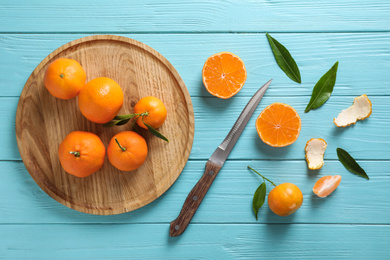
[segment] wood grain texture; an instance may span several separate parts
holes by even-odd
[[[274,160],[303,159],[306,142],[311,138],[323,138],[329,144],[325,153],[325,159],[337,159],[336,148],[340,147],[346,150],[357,159],[390,160],[390,117],[389,108],[390,96],[368,96],[373,103],[373,112],[370,117],[347,128],[337,128],[332,121],[341,111],[352,105],[355,96],[333,96],[320,108],[307,113],[303,112],[311,96],[303,96],[291,97],[269,96],[267,91],[230,155],[228,159],[249,159]],[[212,97],[192,97],[196,119],[195,126],[195,136],[191,153],[189,159],[208,159],[230,130],[235,121],[250,98],[238,96],[230,100],[222,100]],[[283,148],[273,148],[263,143],[258,136],[255,127],[255,119],[265,107],[274,102],[283,102],[294,107],[301,117],[302,127],[300,135],[295,143]],[[5,148],[0,150],[0,160],[20,160],[20,156],[16,146],[13,126],[18,98],[0,98],[0,120],[7,123],[0,125],[0,145]],[[277,87],[271,85],[270,90]],[[361,90],[359,95],[365,91]]]
[[[292,0],[277,1],[257,0],[226,1],[222,0],[207,1],[177,0],[151,0],[147,1],[137,0],[129,2],[125,0],[113,0],[109,2],[102,0],[92,0],[80,1],[72,0],[59,4],[55,1],[39,1],[3,0],[0,6],[0,32],[103,32],[107,31],[122,32],[216,32],[227,32],[290,31],[294,32],[331,31],[377,31],[390,30],[390,3],[386,0],[365,1],[361,0],[318,0],[314,2],[309,0],[296,1]]]
[[[390,225],[312,225],[308,224],[294,225],[235,224],[229,225],[197,224],[192,225],[182,236],[174,238],[167,238],[167,225],[156,224],[110,225],[0,225],[0,258],[9,259],[125,259],[254,259],[388,259],[388,245],[390,241]],[[102,234],[111,234],[109,239]]]
[[[390,202],[388,198],[388,184],[390,180],[390,161],[358,161],[370,177],[369,182],[348,172],[340,162],[326,160],[322,170],[312,171],[307,169],[307,164],[304,160],[294,161],[264,161],[248,160],[242,161],[230,160],[225,163],[192,220],[189,229],[193,224],[212,223],[219,225],[242,224],[246,223],[261,224],[270,223],[301,224],[308,223],[317,224],[336,223],[351,224],[388,224],[390,217]],[[177,217],[187,196],[204,172],[206,161],[190,161],[187,164],[179,178],[171,188],[159,198],[153,202],[137,210],[119,215],[105,216],[90,215],[69,209],[51,198],[39,187],[29,175],[22,162],[0,162],[0,198],[0,223],[9,224],[23,223],[28,224],[61,224],[116,223],[143,224],[164,223],[167,237],[169,230],[169,223]],[[297,185],[302,191],[304,198],[302,207],[293,215],[286,217],[276,216],[265,203],[259,212],[259,220],[256,221],[252,207],[253,194],[262,181],[259,176],[247,169],[248,164],[253,167],[276,183],[291,182]],[[316,181],[323,176],[340,174],[343,180],[335,192],[327,198],[321,199],[312,193],[312,189]],[[272,186],[267,184],[267,191],[271,190]],[[215,239],[220,238],[215,234]]]
[[[57,49],[41,62],[28,79],[20,97],[16,117],[16,137],[20,153],[28,171],[41,188],[56,200],[69,207],[87,213],[105,215],[127,212],[146,205],[161,195],[170,187],[180,174],[190,153],[194,134],[194,120],[192,103],[184,83],[172,65],[160,54],[148,46],[131,39],[117,36],[101,35],[77,39]],[[148,158],[141,167],[130,173],[121,172],[111,165],[107,158],[101,170],[87,178],[79,178],[65,172],[60,165],[58,157],[58,146],[68,133],[78,130],[92,132],[98,135],[106,146],[116,133],[129,129],[129,125],[119,127],[105,128],[101,125],[90,122],[79,112],[76,98],[71,100],[60,100],[50,95],[43,84],[44,73],[49,63],[60,57],[72,58],[80,62],[87,72],[87,81],[97,77],[105,76],[114,79],[123,89],[125,101],[119,114],[130,114],[139,99],[146,96],[156,96],[164,102],[169,115],[163,126],[158,129],[172,141],[168,144],[146,132],[142,132],[148,143]]]
[[[145,43],[158,51],[171,62],[185,82],[191,97],[206,97],[211,96],[205,89],[202,82],[201,73],[205,61],[210,55],[223,51],[230,51],[238,55],[244,61],[248,74],[246,82],[241,91],[234,97],[251,96],[268,78],[273,78],[272,87],[267,90],[267,96],[310,96],[314,85],[318,80],[335,62],[339,60],[339,66],[335,89],[331,96],[344,95],[360,95],[364,93],[368,95],[389,95],[390,78],[387,73],[390,69],[390,33],[304,33],[270,34],[287,47],[299,66],[302,78],[302,84],[293,83],[280,69],[276,63],[266,38],[265,34],[125,34],[121,35],[135,39]],[[19,96],[28,77],[40,61],[55,49],[68,42],[88,35],[89,34],[40,34],[36,35],[24,34],[0,34],[0,72],[0,81],[5,87],[0,89],[0,96]]]

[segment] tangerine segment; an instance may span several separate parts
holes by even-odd
[[[67,100],[77,96],[85,84],[86,78],[86,73],[80,64],[76,60],[65,58],[58,58],[49,64],[45,72],[44,80],[44,84],[47,89],[53,96],[58,98]]]
[[[282,103],[277,102],[270,105],[263,110],[260,114],[256,121],[256,129],[261,140],[265,143],[271,146],[276,147],[282,147],[287,146],[295,142],[299,135],[301,127],[301,120],[298,113],[294,108],[289,105]]]
[[[303,202],[303,195],[300,189],[295,185],[291,183],[284,183],[277,186],[271,190],[268,196],[268,204],[270,209],[276,214],[280,216],[287,216],[297,211],[301,206]]]
[[[137,122],[137,124],[141,127],[145,129],[147,129],[147,128],[144,123],[144,122],[154,128],[158,128],[159,127],[163,124],[165,120],[167,115],[167,111],[166,108],[161,100],[157,98],[152,96],[148,96],[141,99],[140,99],[134,107],[134,113],[141,114],[146,112],[147,114],[146,116],[142,117],[143,116],[138,117]]]
[[[334,176],[325,176],[319,179],[315,184],[313,188],[313,192],[319,197],[326,197],[332,193],[339,185],[341,181],[341,177],[340,175],[336,175]]]
[[[88,82],[80,92],[78,98],[78,102],[81,113],[89,120],[93,122],[103,124],[108,122],[114,118],[117,114],[121,108],[123,104],[124,96],[121,88],[118,83],[113,80],[109,78],[104,77],[100,77],[92,80]]]
[[[144,138],[135,132],[131,131],[124,131],[115,135],[111,140],[108,146],[107,151],[108,158],[111,164],[118,169],[122,171],[132,171],[140,167],[145,161],[148,153],[147,144]]]
[[[97,171],[103,166],[105,155],[106,150],[104,145],[98,136],[94,134],[89,132],[79,131],[74,131],[67,135],[60,145],[58,151],[59,159],[61,164],[65,171],[69,173],[78,177],[86,177],[92,174]]]
[[[232,53],[228,52],[222,52],[213,55],[208,58],[203,66],[202,75],[204,85],[209,93],[215,96],[223,99],[227,99],[233,96],[239,92],[243,86],[247,78],[247,74],[245,66],[243,61],[236,55]]]

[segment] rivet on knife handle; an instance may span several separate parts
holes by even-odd
[[[187,197],[185,201],[181,211],[179,215],[175,220],[171,222],[170,227],[170,236],[177,236],[183,233],[187,227],[203,199],[222,166],[220,166],[208,161],[206,164],[205,171],[201,178],[193,188]]]

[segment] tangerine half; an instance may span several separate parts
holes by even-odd
[[[202,74],[203,82],[205,87],[209,93],[215,96],[223,99],[227,99],[233,96],[239,92],[242,88],[246,80],[247,76],[247,72],[243,61],[236,55],[232,53],[228,52],[220,52],[209,57],[206,61],[203,67]]]
[[[260,114],[256,121],[256,129],[261,140],[265,143],[271,146],[276,147],[282,147],[287,146],[295,142],[299,135],[301,127],[301,120],[297,112],[294,108],[289,105],[280,102],[276,102],[266,107]]]

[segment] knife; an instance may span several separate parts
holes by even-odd
[[[205,171],[203,175],[187,196],[180,213],[178,217],[170,223],[170,228],[169,235],[173,237],[178,236],[184,232],[202,201],[207,192],[237,141],[266,91],[271,83],[272,79],[271,79],[258,90],[249,101],[243,110],[230,131],[222,143],[218,147],[206,163]]]

